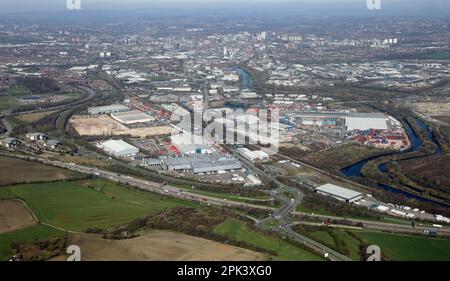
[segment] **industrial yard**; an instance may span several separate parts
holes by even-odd
[[[144,137],[154,136],[167,135],[172,132],[172,128],[169,126],[159,126],[151,127],[133,128],[129,128],[122,124],[116,121],[109,116],[105,115],[100,115],[102,116],[94,117],[79,116],[73,117],[69,122],[80,136],[124,136],[129,135],[135,137],[146,138]]]

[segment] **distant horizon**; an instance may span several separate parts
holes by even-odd
[[[366,0],[295,0],[249,0],[245,1],[229,0],[197,0],[189,1],[169,0],[130,0],[126,1],[112,0],[81,0],[81,11],[72,11],[66,8],[66,0],[41,0],[37,3],[31,0],[1,0],[0,5],[0,15],[28,14],[32,13],[41,14],[67,11],[80,13],[87,12],[123,12],[127,13],[140,12],[155,12],[160,11],[186,13],[193,14],[235,12],[239,14],[251,14],[255,13],[266,15],[302,15],[331,17],[336,16],[368,16],[372,15],[387,16],[450,16],[450,0],[381,0],[381,10],[368,10]]]

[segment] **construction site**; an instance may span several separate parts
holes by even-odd
[[[69,126],[71,126],[79,136],[129,136],[143,138],[154,136],[170,135],[172,131],[172,127],[165,125],[158,125],[146,127],[145,126],[130,128],[113,119],[108,115],[98,115],[96,116],[74,116],[69,122]]]

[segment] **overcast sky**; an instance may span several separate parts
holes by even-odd
[[[316,11],[326,11],[337,14],[345,12],[354,11],[367,10],[366,5],[366,0],[81,0],[82,10],[111,10],[154,9],[212,9],[216,8],[241,9],[264,9],[277,8],[278,11],[284,9],[288,11],[297,11],[301,12]],[[450,0],[380,0],[383,13],[409,15],[407,14],[432,15],[450,15]],[[51,11],[66,10],[66,4],[67,0],[0,0],[0,13],[42,12]]]

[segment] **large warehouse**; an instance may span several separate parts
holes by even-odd
[[[103,150],[107,153],[117,157],[121,157],[135,155],[139,153],[139,149],[129,144],[122,140],[109,140],[98,144],[97,146]]]
[[[295,119],[299,119],[303,125],[326,126],[335,126],[342,123],[342,125],[344,120],[347,131],[376,129],[375,130],[388,130],[388,118],[385,114],[381,113],[358,113],[352,112],[348,113],[344,112],[285,112],[289,117]]]
[[[192,171],[194,174],[203,173],[213,172],[214,173],[219,171],[238,170],[242,169],[242,164],[238,160],[234,158],[220,158],[215,160],[211,159],[204,158],[202,159],[197,159],[192,161]]]
[[[122,105],[118,104],[114,104],[114,105],[103,106],[99,107],[92,107],[88,108],[88,112],[90,115],[109,114],[115,113],[122,112],[130,111],[131,109],[129,107]]]
[[[359,192],[345,188],[341,187],[331,184],[326,184],[321,186],[320,186],[315,189],[316,192],[323,195],[330,196],[340,201],[343,201],[351,203],[363,198],[363,194]]]
[[[250,150],[246,148],[240,148],[236,151],[239,151],[237,152],[243,156],[243,157],[252,162],[265,162],[269,161],[270,157],[267,153],[261,150],[253,151]]]
[[[346,123],[347,131],[360,130],[367,130],[371,129],[380,130],[388,130],[387,120],[386,116],[382,113],[349,113],[346,118]]]
[[[242,164],[235,158],[231,157],[219,157],[215,155],[211,155],[209,156],[187,157],[170,158],[166,158],[162,160],[162,164],[167,170],[172,171],[187,171],[191,172],[195,174],[204,173],[215,173],[220,171],[239,170],[242,168]]]
[[[147,123],[155,121],[155,118],[147,114],[140,111],[134,110],[132,111],[123,112],[115,113],[111,114],[111,117],[115,120],[123,124],[127,125],[131,125],[141,123]]]

